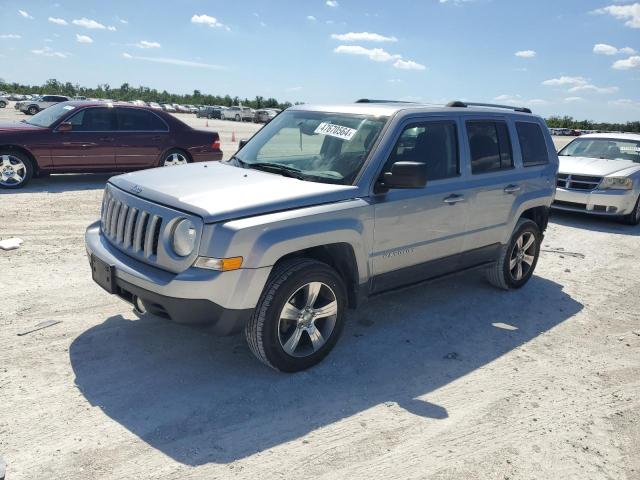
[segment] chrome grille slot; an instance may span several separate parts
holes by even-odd
[[[596,189],[602,180],[602,177],[570,174],[558,174],[557,183],[558,187],[572,190],[591,191]]]
[[[102,204],[101,223],[101,231],[106,240],[118,249],[140,261],[177,273],[185,270],[191,266],[198,254],[198,244],[191,255],[187,257],[180,257],[174,253],[170,245],[170,229],[176,219],[187,218],[192,221],[197,230],[198,240],[204,227],[201,219],[193,215],[160,205],[139,197],[130,194],[108,183],[105,191]]]

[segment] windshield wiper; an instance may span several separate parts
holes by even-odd
[[[307,178],[302,172],[302,171],[296,168],[280,164],[265,162],[257,162],[255,163],[245,163],[247,166],[247,168],[252,168],[260,170],[269,171],[275,173],[279,173],[286,176],[303,180]]]

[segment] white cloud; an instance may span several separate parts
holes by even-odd
[[[575,86],[584,85],[588,84],[588,80],[583,77],[561,76],[562,77],[546,80],[542,84],[546,86]]]
[[[295,87],[290,87],[286,89],[284,89],[288,92],[297,92],[303,90],[303,87],[301,86],[293,86]]]
[[[523,51],[518,51],[513,54],[517,57],[524,58],[533,58],[537,55],[536,51],[530,50],[521,50]]]
[[[564,98],[564,102],[569,103],[571,103],[580,102],[584,100],[582,97],[573,96],[575,97],[568,97]]]
[[[619,49],[614,46],[606,44],[595,44],[593,50],[593,52],[596,54],[606,55],[611,56],[619,54],[633,55],[637,52],[633,48],[629,47],[625,47]]]
[[[20,39],[21,37],[21,35],[15,34],[1,34],[0,37],[0,39]]]
[[[94,20],[83,17],[84,18],[76,19],[72,20],[72,23],[77,26],[89,29],[96,29],[103,30],[107,28],[106,26]]]
[[[578,85],[573,87],[568,90],[571,93],[580,92],[582,91],[587,92],[591,92],[601,94],[608,94],[615,93],[620,89],[616,86],[608,87],[598,87],[594,85],[590,84],[585,84],[583,85]]]
[[[369,49],[361,46],[351,45],[340,45],[334,49],[334,53],[343,54],[360,55],[367,56],[371,60],[379,62],[387,62],[393,60],[397,60],[401,59],[401,55],[394,55],[389,53],[383,49],[379,48],[375,48]]]
[[[335,8],[339,6],[339,4],[337,0],[326,0],[326,4],[328,7]]]
[[[205,14],[197,15],[194,14],[191,19],[191,22],[195,24],[203,24],[209,26],[213,28],[224,28],[230,30],[227,26],[220,22],[214,17]]]
[[[618,53],[618,49],[616,47],[606,44],[596,44],[593,48],[593,53],[603,55],[615,55]]]
[[[143,40],[135,44],[135,46],[142,49],[161,48],[161,44],[157,42],[153,41],[149,41]]]
[[[124,25],[128,24],[128,21],[124,19],[121,18],[117,20],[122,24],[126,24]]]
[[[61,18],[52,17],[48,17],[48,21],[51,23],[58,25],[64,26],[68,25],[67,21]]]
[[[93,39],[90,37],[86,35],[84,35],[76,34],[76,39],[78,43],[88,44],[93,43]]]
[[[126,59],[143,61],[157,63],[174,65],[209,69],[216,70],[224,70],[226,67],[219,65],[210,64],[199,62],[177,59],[172,58],[156,57],[137,56],[131,55],[127,53],[123,53],[122,56]]]
[[[24,18],[29,19],[33,19],[34,17],[32,16],[27,12],[23,10],[18,10],[19,15],[23,17]]]
[[[306,18],[307,20],[312,21],[316,21],[317,19],[316,17],[312,15],[308,15]]]
[[[632,100],[633,99],[623,98],[625,99],[620,99],[609,101],[609,105],[618,107],[634,109],[640,109],[640,102]]]
[[[525,99],[520,95],[513,95],[503,94],[493,98],[493,102],[494,101],[509,105],[527,105],[531,106],[540,105],[546,105],[550,102],[542,99]]]
[[[616,61],[611,67],[618,70],[628,70],[640,67],[640,56],[632,56],[626,59]]]
[[[117,30],[115,26],[107,26],[107,30],[111,31],[115,31]]]
[[[55,51],[51,48],[47,46],[43,47],[45,48],[31,50],[31,52],[37,55],[47,56],[48,57],[67,58],[68,54],[56,51]]]
[[[625,26],[632,28],[640,28],[640,3],[632,3],[634,4],[622,5],[611,5],[591,12],[597,14],[608,14],[617,19],[625,21]]]
[[[397,42],[397,38],[394,36],[384,36],[376,33],[362,32],[350,32],[343,34],[332,34],[331,38],[336,40],[348,42],[357,41],[385,42]]]
[[[393,66],[398,69],[407,70],[416,70],[421,71],[426,70],[426,66],[423,65],[411,60],[398,59],[394,62]]]

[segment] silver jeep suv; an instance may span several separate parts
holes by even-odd
[[[244,330],[250,349],[264,364],[287,373],[308,368],[323,359],[335,345],[345,321],[345,309],[381,292],[467,269],[483,268],[492,284],[505,290],[521,288],[533,274],[555,189],[558,158],[544,121],[526,109],[455,102],[439,109],[416,104],[363,100],[351,105],[312,106],[302,105],[287,109],[257,133],[228,161],[192,164],[171,169],[155,169],[112,177],[105,189],[101,220],[88,227],[85,240],[94,279],[100,286],[134,305],[135,309],[190,324],[206,324],[215,333],[225,335]]]

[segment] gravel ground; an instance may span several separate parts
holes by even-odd
[[[107,175],[65,175],[36,180],[25,190],[0,194],[0,238],[19,237],[25,241],[21,249],[0,253],[0,455],[7,464],[7,480],[30,479],[234,478],[339,479],[640,479],[640,328],[638,298],[640,287],[640,229],[594,218],[559,213],[552,216],[536,274],[523,290],[507,293],[490,288],[480,273],[466,274],[380,297],[352,315],[336,350],[318,367],[296,375],[281,375],[262,366],[251,355],[241,336],[221,338],[156,318],[137,319],[128,306],[92,283],[83,244],[83,229],[98,217],[101,195]],[[63,322],[27,335],[18,335],[45,321]],[[242,126],[228,122],[224,123],[223,138]]]

